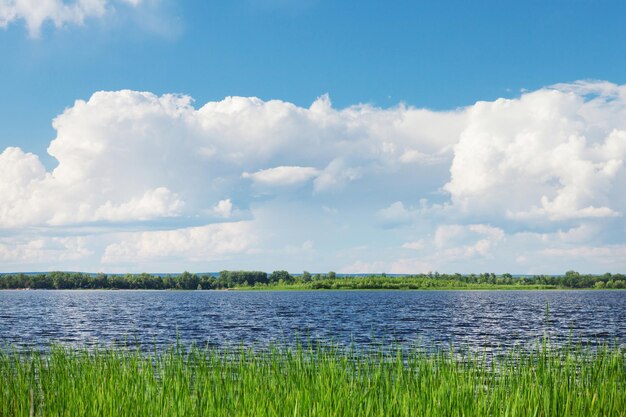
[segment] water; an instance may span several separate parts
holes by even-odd
[[[526,346],[540,340],[546,333],[557,344],[566,342],[570,336],[585,343],[594,343],[617,340],[621,344],[626,344],[626,292],[622,291],[304,291],[123,291],[78,291],[0,291],[0,340],[18,347],[33,346],[46,346],[53,342],[79,346],[106,345],[120,343],[169,346],[176,342],[218,346],[249,345],[264,346],[271,342],[291,342],[300,337],[366,346],[384,340],[393,340],[401,344],[411,343],[468,345],[474,348],[508,347],[518,344]],[[546,303],[550,307],[546,322]]]

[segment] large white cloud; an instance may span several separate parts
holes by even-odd
[[[339,110],[332,109],[326,98],[319,99],[308,109],[284,102],[235,97],[207,104],[196,111],[189,97],[170,95],[161,96],[131,91],[95,93],[88,101],[78,101],[53,121],[57,136],[47,150],[59,163],[52,171],[46,172],[37,157],[15,148],[6,149],[0,156],[0,169],[8,173],[0,178],[0,189],[8,188],[7,197],[0,202],[0,226],[57,225],[109,221],[149,220],[185,216],[196,217],[207,213],[218,201],[230,198],[232,190],[239,190],[243,200],[249,199],[250,182],[265,185],[295,185],[314,178],[315,191],[334,189],[360,177],[365,170],[377,175],[398,172],[398,159],[407,151],[414,150],[424,154],[445,152],[455,138],[447,124],[454,124],[461,116],[454,113],[444,115],[403,107],[385,110],[362,106]],[[450,132],[438,145],[420,133],[420,123],[441,125],[443,133]],[[390,151],[390,142],[396,143]]]
[[[626,87],[602,83],[581,83],[524,94],[520,99],[511,100],[501,99],[492,102],[481,102],[467,108],[468,122],[455,148],[450,180],[445,186],[455,204],[471,212],[481,211],[494,212],[512,219],[529,220],[540,218],[551,220],[620,216],[624,208],[624,199],[616,194],[626,178],[624,159],[626,155]]]
[[[21,239],[34,228],[47,239],[56,239],[71,229],[72,236],[87,237],[97,228],[99,235],[82,242],[105,267],[180,258],[179,264],[224,259],[225,254],[240,253],[242,264],[270,268],[284,251],[292,265],[310,261],[308,269],[349,267],[409,272],[421,268],[488,268],[505,262],[529,270],[528,258],[570,260],[575,253],[597,253],[605,259],[620,255],[623,246],[626,170],[626,87],[602,82],[582,82],[526,92],[518,98],[483,102],[447,113],[401,106],[384,109],[365,104],[336,110],[324,95],[307,108],[278,100],[263,101],[257,98],[230,97],[198,107],[186,96],[129,91],[97,92],[86,101],[78,100],[52,122],[57,134],[47,150],[58,164],[47,170],[37,156],[12,147],[0,152],[0,228],[8,239]],[[577,230],[593,230],[590,242],[574,242],[563,237]],[[288,252],[306,241],[315,241],[315,260],[309,251]],[[212,236],[220,236],[232,250],[224,250]],[[272,254],[266,259],[254,258],[255,253]]]
[[[42,27],[48,21],[58,28],[69,24],[82,25],[86,19],[102,17],[108,11],[113,8],[115,3],[123,3],[135,6],[139,4],[142,0],[77,0],[70,2],[59,0],[0,0],[0,28],[5,28],[11,23],[18,20],[23,20],[31,37],[38,37]]]

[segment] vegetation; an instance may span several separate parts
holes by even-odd
[[[193,289],[265,288],[308,289],[559,289],[582,289],[586,288],[607,289],[626,289],[626,275],[620,274],[588,275],[570,271],[561,276],[536,276],[514,277],[509,274],[498,275],[491,273],[463,275],[459,274],[427,274],[396,276],[388,276],[384,274],[356,276],[339,276],[332,272],[325,274],[312,274],[306,271],[300,275],[293,275],[285,271],[275,271],[270,274],[259,271],[222,271],[216,276],[209,274],[194,274],[187,272],[177,275],[132,274],[116,275],[61,272],[54,272],[35,274],[0,274],[0,289]]]
[[[90,351],[56,346],[46,353],[20,353],[0,348],[0,416],[134,416],[256,416],[494,416],[626,416],[626,353],[617,346],[605,346],[593,351],[583,348],[551,350],[544,344],[531,351],[516,349],[500,356],[417,349],[393,349],[364,351],[315,345],[286,348],[218,350],[176,347],[147,355],[139,350],[111,349]]]

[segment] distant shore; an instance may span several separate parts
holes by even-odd
[[[341,291],[387,291],[391,292],[398,291],[514,291],[619,291],[626,291],[624,288],[570,288],[560,287],[538,286],[476,287],[457,287],[417,288],[406,288],[402,287],[394,288],[310,288],[295,286],[239,287],[216,289],[180,289],[172,288],[158,289],[136,288],[66,288],[62,289],[50,288],[16,288],[6,289],[0,288],[0,291],[13,291],[17,292],[30,291],[123,291],[186,292],[206,291],[210,292],[269,292],[273,291],[316,292]]]
[[[286,271],[275,271],[270,274],[262,271],[222,271],[218,274],[197,274],[186,272],[170,275],[144,273],[140,274],[112,275],[54,271],[56,272],[0,274],[0,290],[62,289],[159,290],[558,290],[603,289],[626,289],[626,274],[616,274],[590,275],[570,271],[560,276],[539,275],[529,276],[514,276],[510,274],[497,275],[493,273],[473,274],[423,274],[398,276],[382,274],[358,275],[339,275],[331,272],[324,274],[313,274],[306,272],[299,274],[291,274]]]

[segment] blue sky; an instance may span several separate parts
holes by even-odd
[[[626,268],[622,198],[615,197],[623,188],[622,103],[626,72],[626,5],[618,1],[436,1],[354,2],[266,0],[176,2],[163,0],[101,0],[94,6],[56,0],[35,7],[19,0],[0,1],[0,153],[0,189],[6,192],[0,229],[0,265],[2,270],[63,269],[100,270],[216,270],[227,267],[358,272],[423,272],[429,270],[472,272],[561,272],[566,268],[602,272]],[[154,239],[176,242],[186,250],[153,246]],[[524,151],[530,154],[522,163],[515,159]],[[188,99],[173,100],[169,93],[185,95]],[[544,167],[532,167],[532,160],[543,161]],[[222,101],[232,95],[247,99]],[[56,138],[52,155],[46,150]],[[229,244],[222,248],[216,235]]]
[[[0,73],[2,96],[0,107],[4,121],[0,127],[0,146],[19,144],[40,154],[54,136],[50,120],[78,98],[88,98],[94,91],[126,89],[164,93],[172,92],[190,94],[199,103],[234,95],[276,98],[307,106],[320,94],[329,93],[338,108],[363,102],[385,107],[404,102],[421,108],[450,109],[479,101],[519,95],[521,89],[533,90],[550,84],[586,79],[608,80],[622,85],[626,80],[626,27],[623,23],[626,7],[622,2],[568,1],[431,1],[357,2],[266,0],[227,1],[153,2],[137,9],[116,5],[117,12],[102,19],[90,18],[81,27],[69,24],[58,31],[49,21],[42,26],[40,39],[30,39],[22,21],[11,22],[1,34],[0,54],[3,58]]]

